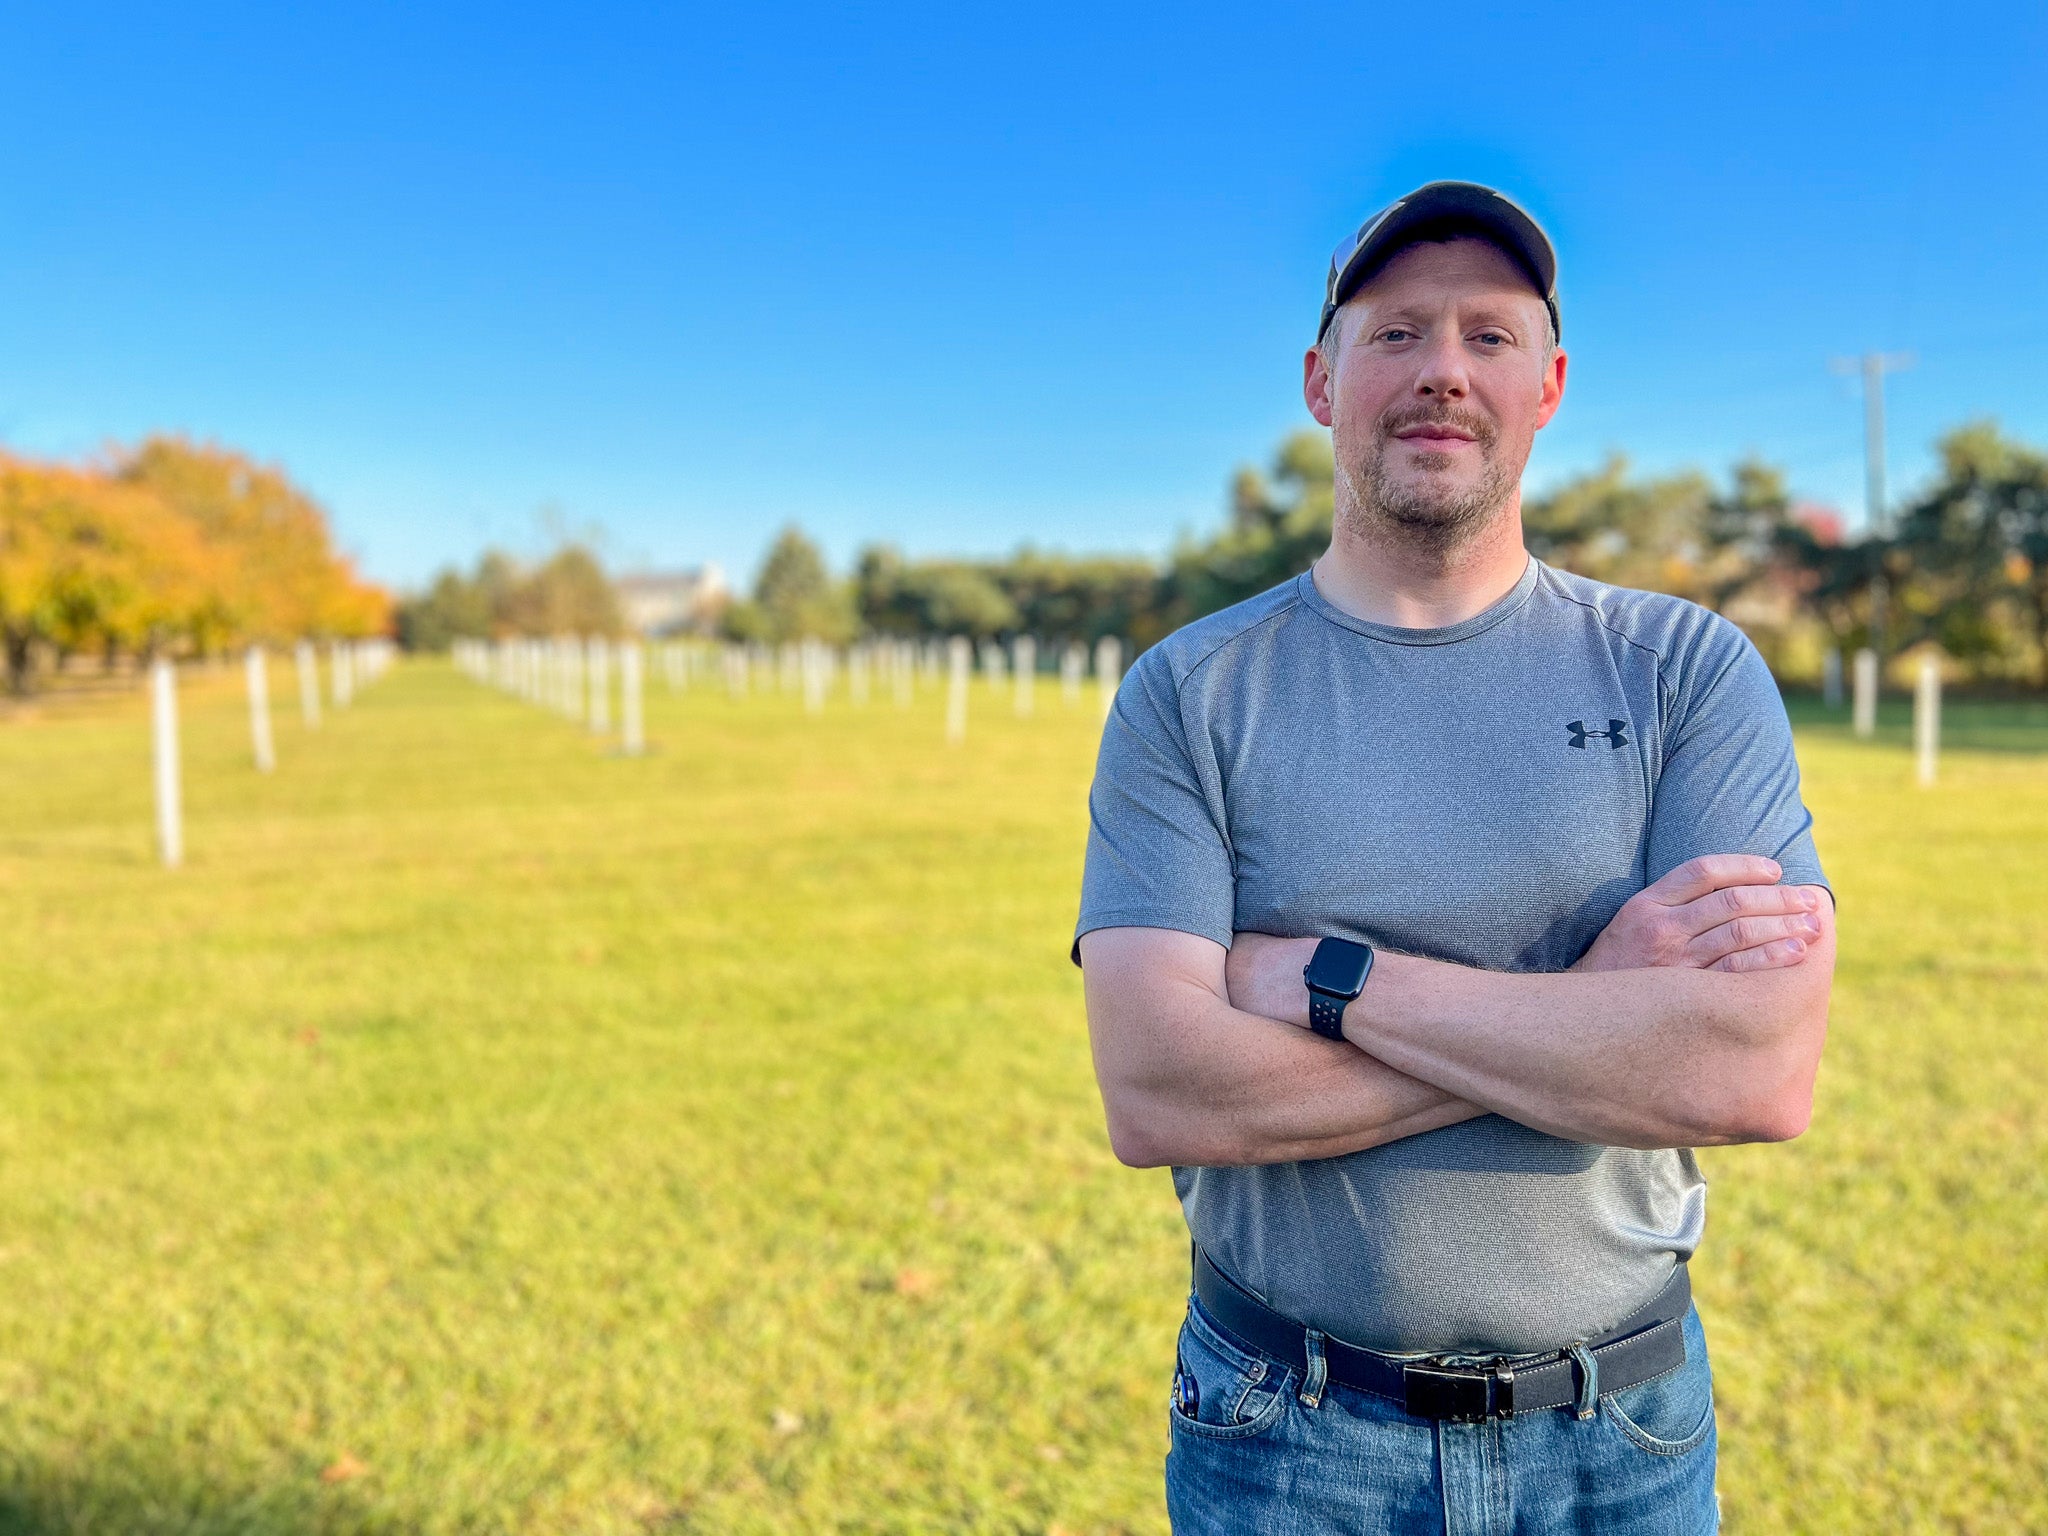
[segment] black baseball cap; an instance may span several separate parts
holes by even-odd
[[[1317,336],[1318,343],[1338,309],[1399,251],[1418,241],[1472,235],[1492,242],[1521,267],[1547,305],[1554,335],[1562,337],[1556,286],[1557,260],[1550,240],[1530,214],[1500,192],[1473,182],[1439,181],[1422,186],[1381,210],[1338,246],[1332,257]]]

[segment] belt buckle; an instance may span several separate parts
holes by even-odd
[[[1510,1418],[1514,1411],[1514,1370],[1504,1358],[1478,1367],[1455,1367],[1438,1363],[1410,1364],[1403,1370],[1406,1411],[1418,1417],[1465,1423]]]

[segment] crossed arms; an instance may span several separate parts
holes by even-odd
[[[1346,1010],[1344,1043],[1310,1034],[1301,972],[1317,941],[1239,933],[1228,951],[1209,939],[1159,928],[1107,928],[1083,936],[1081,950],[1094,1059],[1116,1156],[1130,1166],[1262,1164],[1338,1156],[1491,1112],[1568,1140],[1647,1149],[1790,1139],[1805,1130],[1825,1031],[1836,940],[1832,900],[1821,887],[1778,886],[1779,866],[1767,859],[1723,854],[1692,860],[1630,899],[1570,973],[1502,974],[1382,951],[1362,996]]]

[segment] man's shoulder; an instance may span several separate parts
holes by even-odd
[[[1177,691],[1208,663],[1269,633],[1300,605],[1299,578],[1291,578],[1272,589],[1192,621],[1169,634],[1143,654],[1137,663]]]
[[[1745,634],[1729,620],[1696,602],[1669,594],[1614,585],[1544,565],[1538,590],[1547,601],[1600,627],[1621,642],[1654,654],[1659,672],[1667,677],[1705,662],[1725,664],[1754,649]]]

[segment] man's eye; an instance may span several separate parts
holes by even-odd
[[[1413,333],[1401,328],[1392,328],[1382,333],[1382,340],[1393,342],[1400,342],[1413,338]]]
[[[1495,347],[1507,345],[1507,338],[1500,333],[1490,331],[1479,334],[1475,339],[1480,342]]]

